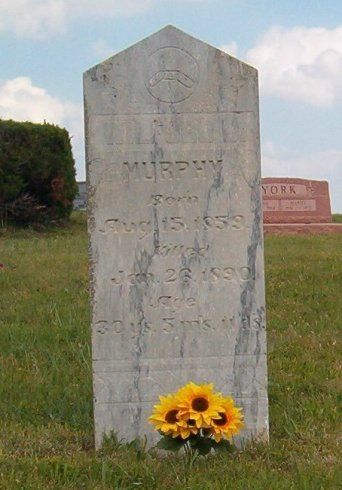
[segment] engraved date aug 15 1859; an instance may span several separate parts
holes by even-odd
[[[216,232],[225,231],[239,231],[248,228],[244,216],[240,215],[229,216],[227,215],[217,215],[213,216],[199,216],[191,220],[180,216],[162,217],[159,232],[170,233],[212,231]],[[155,226],[151,220],[131,221],[124,221],[118,218],[112,218],[105,221],[103,227],[99,230],[101,233],[137,235],[140,240],[154,233]]]

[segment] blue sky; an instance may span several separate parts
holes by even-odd
[[[172,24],[190,34],[221,49],[256,67],[259,71],[260,89],[262,169],[264,176],[285,176],[329,180],[333,213],[342,211],[342,2],[338,0],[95,0],[0,0],[0,117],[39,122],[44,120],[66,127],[72,136],[78,179],[83,180],[85,175],[83,142],[82,73],[92,66],[167,25]]]

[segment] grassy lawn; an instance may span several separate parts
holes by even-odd
[[[87,247],[84,215],[76,213],[69,228],[43,233],[31,231],[9,230],[0,232],[0,285],[0,489],[90,489],[132,489],[221,490],[288,489],[321,490],[342,488],[342,416],[342,349],[341,345],[342,313],[342,235],[282,237],[268,236],[265,243],[266,263],[271,441],[269,446],[253,446],[231,456],[217,455],[197,460],[189,472],[179,457],[162,458],[144,452],[137,444],[123,445],[109,440],[101,452],[95,453],[93,443]]]
[[[342,214],[333,214],[332,217],[332,221],[336,223],[342,223]]]

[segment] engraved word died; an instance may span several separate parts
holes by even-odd
[[[150,94],[156,99],[162,102],[173,103],[181,102],[190,97],[196,88],[199,78],[199,72],[198,65],[193,56],[183,49],[175,47],[163,47],[156,51],[150,56],[145,77],[145,85]]]

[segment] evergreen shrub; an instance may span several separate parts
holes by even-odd
[[[69,134],[67,130],[51,124],[38,124],[27,122],[18,122],[10,120],[0,120],[0,220],[3,224],[9,221],[20,224],[45,223],[66,220],[72,211],[74,197],[77,192],[77,185],[75,177],[75,163],[73,158]]]

